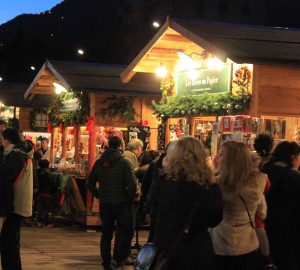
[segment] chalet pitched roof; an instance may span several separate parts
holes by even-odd
[[[129,84],[123,84],[119,76],[126,66],[118,65],[98,64],[94,63],[78,62],[62,61],[46,60],[44,64],[25,93],[25,99],[31,99],[36,94],[44,94],[51,95],[55,94],[55,87],[53,86],[53,82],[58,82],[68,90],[72,90],[76,92],[86,92],[101,93],[117,95],[144,96],[161,96],[159,79],[151,73],[150,77],[142,74]]]
[[[156,68],[161,64],[174,68],[179,60],[177,52],[182,52],[188,54],[195,52],[199,54],[204,50],[225,62],[230,60],[236,63],[243,63],[269,65],[287,66],[292,67],[300,67],[300,29],[293,29],[270,27],[263,27],[244,25],[220,23],[215,23],[202,21],[168,18],[167,21],[150,41],[121,74],[121,78],[123,82],[128,82],[137,72],[149,72],[154,73]]]
[[[45,96],[38,98],[34,98],[31,100],[25,100],[24,98],[24,94],[26,91],[29,85],[28,84],[16,83],[9,83],[1,82],[0,85],[0,101],[6,106],[24,107],[37,108],[44,108],[49,105],[50,100],[49,96]]]

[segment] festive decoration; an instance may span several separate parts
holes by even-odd
[[[142,126],[149,126],[149,124],[148,120],[142,120],[141,123]]]
[[[77,124],[75,123],[73,123],[73,124],[72,134],[75,140],[77,133]]]
[[[54,97],[51,105],[45,110],[48,115],[48,120],[51,124],[52,127],[59,127],[61,122],[65,126],[72,126],[74,122],[78,125],[84,124],[86,121],[86,115],[89,115],[89,99],[86,93],[80,93],[69,91],[71,92],[63,93]],[[63,102],[72,99],[76,99],[77,97],[78,102],[78,107],[74,110],[64,110]]]
[[[127,123],[133,120],[134,120],[134,116],[137,115],[137,114],[133,106],[133,103],[135,98],[133,97],[127,97],[123,96],[121,97],[113,96],[112,96],[107,98],[102,102],[103,104],[108,102],[110,103],[107,108],[102,108],[97,114],[104,118],[104,117],[108,117],[113,118],[119,115],[120,116],[124,119]]]
[[[183,96],[179,95],[170,97],[167,98],[166,103],[162,100],[158,103],[152,102],[154,113],[158,118],[166,119],[170,117],[182,117],[187,114],[190,115],[215,115],[222,116],[220,115],[243,114],[249,108],[251,99],[251,93],[245,92],[241,89],[235,96],[231,92],[223,94],[205,94],[198,96]]]
[[[175,84],[174,80],[173,79],[172,75],[169,75],[167,76],[161,80],[160,89],[162,92],[162,101],[165,102],[167,101],[167,97],[169,97],[173,95],[173,91]]]
[[[94,124],[96,120],[96,117],[92,116],[94,117],[88,117],[90,116],[86,115],[86,121],[87,119],[86,127],[86,131],[93,132],[94,132]]]
[[[247,66],[243,66],[243,65],[239,67],[239,69],[234,73],[235,77],[233,81],[236,84],[241,87],[244,87],[248,89],[249,85],[251,81],[251,72]]]

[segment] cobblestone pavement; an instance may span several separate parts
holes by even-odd
[[[102,270],[99,246],[101,232],[100,228],[84,228],[76,223],[68,226],[57,226],[53,228],[40,228],[35,226],[29,227],[31,226],[22,227],[21,238],[21,254],[23,270],[33,270],[37,269],[50,270],[75,270],[79,269],[86,270],[98,269]],[[148,234],[148,230],[140,230],[138,235],[139,239],[138,244],[143,245],[146,241]],[[132,270],[134,266],[124,266],[124,270]],[[133,256],[137,255],[137,250],[133,247],[132,252]],[[132,245],[136,246],[136,235],[133,240]]]

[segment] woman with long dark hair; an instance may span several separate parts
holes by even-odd
[[[270,191],[266,194],[266,199],[268,206],[268,213],[266,221],[266,229],[269,240],[271,253],[276,265],[277,265],[280,270],[300,270],[300,174],[298,170],[300,163],[300,146],[294,142],[282,141],[284,142],[279,143],[272,153],[270,159],[263,168],[263,170],[269,177],[271,185]]]

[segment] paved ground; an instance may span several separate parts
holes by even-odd
[[[77,224],[73,224],[69,223],[52,228],[22,227],[21,242],[21,253],[23,268],[23,270],[42,270],[63,270],[80,269],[85,270],[98,269],[102,270],[99,246],[100,237],[101,233],[100,228],[89,228],[83,227]],[[144,244],[148,235],[148,230],[140,230],[139,235],[139,244],[142,245]],[[132,270],[134,266],[126,266],[123,270]],[[137,249],[132,249],[132,254],[137,254]],[[136,242],[136,237],[134,237],[132,245],[134,246]]]

